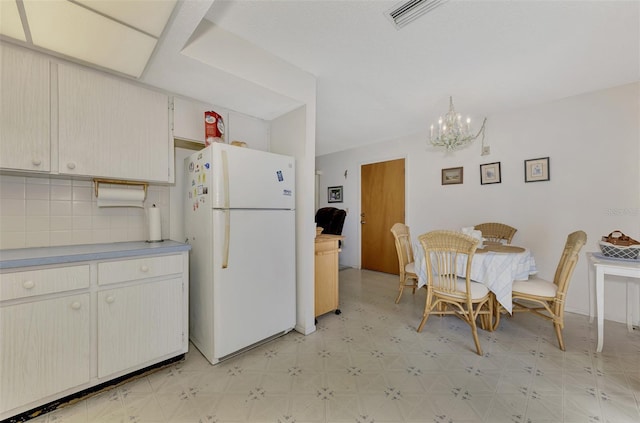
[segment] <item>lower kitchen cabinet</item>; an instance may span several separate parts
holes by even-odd
[[[182,278],[177,278],[151,283],[102,291],[98,293],[98,377],[104,377],[150,361],[157,357],[165,356],[173,352],[179,352],[183,344],[183,309],[183,297]]]
[[[90,293],[86,293],[58,298],[47,299],[8,306],[0,308],[0,333],[2,337],[0,345],[0,407],[2,411],[10,410],[52,395],[90,382],[90,349],[91,345],[90,332]]]
[[[142,242],[141,250],[149,253],[119,259],[114,257],[113,244],[107,244],[107,259],[100,259],[100,254],[88,253],[89,259],[61,263],[0,269],[0,420],[7,419],[57,400],[184,354],[188,346],[188,245],[167,241],[168,252],[160,253],[161,248],[150,248]],[[138,243],[124,243],[123,254],[128,255]]]

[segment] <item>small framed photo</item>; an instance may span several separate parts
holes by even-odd
[[[501,183],[501,171],[500,162],[493,162],[495,163],[480,164],[480,179],[481,185],[490,184]]]
[[[463,184],[463,167],[456,167],[454,168],[450,168],[442,169],[442,185],[459,184]]]
[[[526,160],[524,162],[525,182],[549,181],[550,179],[549,157],[548,157]]]
[[[343,186],[335,186],[333,187],[328,187],[328,202],[331,203],[342,203],[343,201]]]

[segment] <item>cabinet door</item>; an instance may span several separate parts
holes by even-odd
[[[227,142],[238,141],[246,142],[249,148],[265,151],[269,151],[270,124],[266,121],[239,113],[233,111],[229,112]]]
[[[174,97],[173,112],[173,134],[174,138],[190,141],[198,142],[204,144],[205,142],[205,136],[204,113],[207,111],[214,111],[221,116],[226,127],[228,116],[227,111],[218,107],[178,97]]]
[[[58,64],[59,112],[59,172],[63,174],[95,176],[148,181],[171,182],[170,169],[171,145],[169,137],[168,112],[168,96],[106,75],[72,66]]]
[[[316,317],[331,311],[338,309],[339,296],[338,295],[338,244],[337,240],[331,240],[329,241],[316,241],[315,246],[315,315]]]
[[[50,69],[49,61],[42,56],[0,43],[0,168],[49,172],[50,168]]]
[[[0,307],[0,412],[4,412],[90,381],[90,293],[9,306]]]
[[[150,283],[102,291],[98,293],[98,378],[141,365],[181,350],[183,335],[183,287],[181,277]]]

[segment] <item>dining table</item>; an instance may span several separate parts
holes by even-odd
[[[472,258],[470,280],[484,284],[492,292],[500,306],[510,314],[512,313],[512,285],[515,280],[528,280],[530,276],[537,273],[536,263],[533,255],[528,248],[494,243],[484,243],[483,248],[478,248]],[[420,243],[415,243],[414,250],[415,271],[418,277],[418,288],[427,284],[426,258],[424,249]],[[457,276],[464,276],[467,262],[467,255],[463,254],[457,262]]]

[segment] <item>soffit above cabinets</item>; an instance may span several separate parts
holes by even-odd
[[[86,63],[125,74],[137,78],[141,76],[174,9],[177,0],[158,0],[152,1],[138,0],[120,1],[98,0],[48,0],[1,0],[0,5],[0,34],[37,48],[42,49]]]
[[[0,34],[22,41],[26,41],[25,34],[23,29],[19,12],[17,5],[15,1],[0,1]]]

